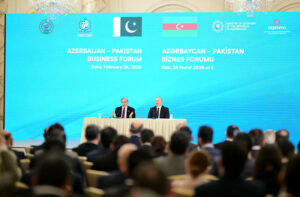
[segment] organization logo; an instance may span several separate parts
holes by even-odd
[[[82,33],[87,33],[91,32],[91,21],[86,18],[82,19],[84,20],[80,20],[79,25],[79,31]]]
[[[223,22],[219,21],[215,21],[212,26],[212,27],[215,32],[219,32],[223,31],[224,27],[224,26]]]
[[[40,24],[39,28],[40,26],[40,31],[45,34],[48,34],[52,32],[54,27],[53,22],[52,24],[51,20],[43,20],[43,22],[42,20]]]
[[[274,24],[278,26],[279,24],[280,26],[280,19],[275,19],[274,22]]]
[[[138,36],[142,36],[142,17],[113,17],[113,36],[116,37],[121,37],[126,36],[131,37]]]
[[[270,34],[282,34],[280,35],[286,34],[290,32],[287,27],[286,25],[282,25],[282,21],[279,19],[274,19],[272,25],[268,26],[266,31],[265,32],[265,33]]]
[[[198,32],[198,21],[197,17],[163,17],[162,32],[164,37],[196,37]]]

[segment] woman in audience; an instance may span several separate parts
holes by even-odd
[[[154,154],[154,157],[166,156],[166,151],[165,153],[166,148],[166,144],[167,144],[164,138],[165,137],[160,136],[156,136],[152,138],[151,145],[152,150]]]
[[[279,173],[281,169],[281,153],[279,149],[276,145],[266,145],[262,147],[262,148],[258,153],[256,157],[256,160],[254,166],[253,176],[254,180],[257,180],[263,182],[265,186],[265,194],[271,194],[276,196],[279,192],[280,186],[279,188],[278,177]]]
[[[186,161],[186,171],[188,174],[185,179],[175,180],[172,183],[172,188],[181,189],[193,189],[198,186],[208,182],[205,178],[205,175],[208,174],[210,167],[209,168],[210,162],[210,155],[204,150],[200,150],[202,151],[194,151]]]

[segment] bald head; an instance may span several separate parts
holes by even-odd
[[[118,163],[119,169],[123,174],[127,174],[128,170],[127,172],[127,161],[129,156],[133,151],[137,150],[137,149],[136,145],[132,144],[128,144],[130,143],[124,145],[119,149],[118,154]]]
[[[143,128],[143,124],[142,123],[138,121],[134,121],[133,123],[132,121],[130,128],[130,132],[134,134],[140,133]]]

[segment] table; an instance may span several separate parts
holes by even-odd
[[[93,124],[94,124],[101,127],[99,128],[103,128],[109,126],[114,128],[118,131],[118,135],[122,135],[129,136],[129,132],[130,124],[135,121],[139,121],[143,124],[143,128],[147,128],[153,130],[154,134],[157,136],[163,136],[168,142],[172,134],[176,129],[176,125],[184,123],[185,124],[187,123],[186,119],[139,119],[107,118],[100,118],[90,117],[88,118],[84,118],[83,128],[82,129],[81,140],[80,142],[82,143],[86,141],[85,136],[85,130],[88,125]]]

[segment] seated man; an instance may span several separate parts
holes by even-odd
[[[158,97],[155,100],[155,105],[157,105],[151,108],[150,109],[148,114],[148,118],[164,118],[168,119],[170,115],[169,114],[169,109],[166,107],[162,106],[162,98]]]
[[[85,130],[85,135],[87,142],[80,144],[78,147],[71,149],[75,152],[80,156],[85,156],[90,152],[94,150],[99,147],[100,137],[100,129],[98,126],[94,125],[88,125]]]
[[[14,152],[14,153],[16,156],[18,160],[25,159],[26,159],[25,153],[21,151],[19,151],[12,149],[13,141],[13,139],[11,133],[7,131],[3,131],[1,132],[5,139],[5,141],[6,145],[10,151]]]
[[[114,113],[113,111],[112,113],[114,118],[135,118],[136,113],[134,108],[133,108],[129,106],[128,105],[128,99],[124,97],[121,100],[121,104],[122,104],[121,106],[116,108]]]

